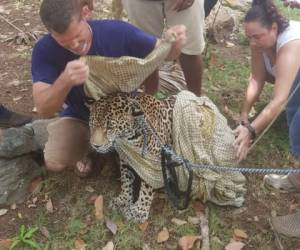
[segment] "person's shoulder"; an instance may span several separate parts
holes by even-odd
[[[300,22],[298,21],[290,20],[289,22],[289,26],[281,33],[278,35],[277,42],[277,51],[278,53],[279,49],[291,41],[298,40],[300,39]]]
[[[62,47],[58,45],[58,44],[53,38],[50,34],[46,34],[38,40],[35,44],[33,48],[33,55],[42,53],[46,54],[51,53],[62,50]]]
[[[35,43],[34,48],[41,48],[51,46],[53,46],[55,42],[53,38],[52,38],[50,34],[47,34],[42,37]]]

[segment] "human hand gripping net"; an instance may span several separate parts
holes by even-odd
[[[89,66],[90,72],[88,78],[84,86],[85,95],[94,100],[99,100],[100,97],[119,92],[131,92],[139,88],[146,78],[160,66],[161,66],[169,54],[172,46],[172,42],[176,39],[176,34],[171,32],[165,34],[161,40],[159,40],[154,50],[145,58],[139,58],[127,56],[123,56],[118,58],[114,58],[99,56],[85,56],[80,58]]]

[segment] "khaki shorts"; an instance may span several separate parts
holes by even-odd
[[[89,139],[90,136],[88,124],[78,119],[69,117],[63,117],[65,118],[60,118],[49,124],[47,128],[49,134],[47,143],[45,144],[44,155],[45,160],[46,164],[51,164],[51,166],[56,166],[54,165],[69,167],[74,167],[76,163],[84,157],[88,152],[90,148]]]
[[[181,24],[185,25],[187,29],[187,42],[185,46],[182,50],[183,54],[194,55],[200,55],[203,51],[205,46],[204,33],[204,20],[205,16],[204,9],[204,0],[195,0],[192,6],[182,11],[178,12],[174,11],[173,9],[175,1],[171,0],[164,0],[167,25],[170,26]],[[127,13],[131,23],[145,31],[157,37],[161,37],[164,27],[162,5],[162,1],[138,0],[122,0],[123,5]]]

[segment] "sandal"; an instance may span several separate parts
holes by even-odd
[[[300,184],[299,186],[294,184],[291,180],[289,175],[284,175],[270,174],[264,176],[264,186],[270,189],[276,189],[285,192],[300,192]]]
[[[280,216],[272,217],[270,222],[274,230],[279,233],[289,237],[295,237],[300,238],[300,210],[297,211],[297,212],[293,214],[289,214],[284,216]]]

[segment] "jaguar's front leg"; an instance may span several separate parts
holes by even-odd
[[[135,175],[123,161],[120,161],[121,181],[121,191],[119,195],[110,202],[110,208],[117,210],[123,211],[125,209],[129,207],[133,204],[133,184],[135,179]]]
[[[137,223],[141,223],[145,222],[148,218],[152,202],[154,195],[153,188],[141,179],[141,188],[140,186],[139,196],[136,202],[127,209],[125,210],[124,214],[127,220],[131,220]]]

